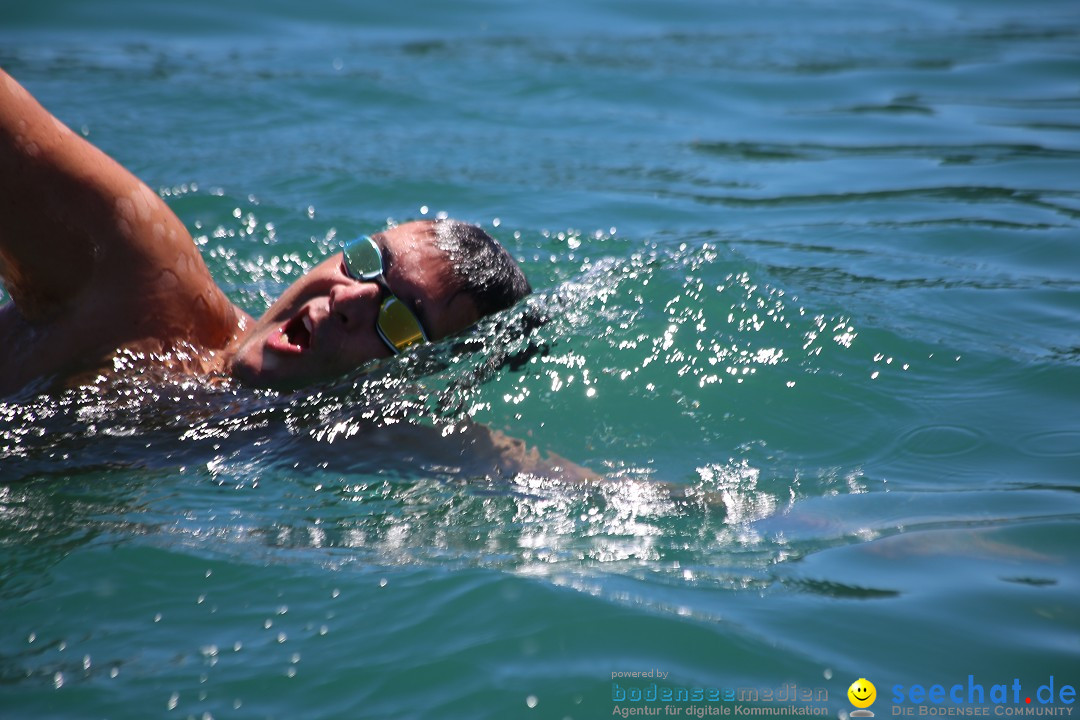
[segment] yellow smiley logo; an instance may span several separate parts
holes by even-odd
[[[851,685],[848,690],[848,697],[853,706],[860,708],[866,708],[872,705],[876,699],[876,689],[874,685],[864,678],[860,678]]]

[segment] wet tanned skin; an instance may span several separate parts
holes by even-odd
[[[213,281],[185,226],[156,194],[124,168],[57,120],[12,78],[0,70],[0,277],[14,301],[0,308],[0,394],[9,394],[36,380],[59,384],[109,366],[109,357],[119,348],[158,352],[174,347],[192,348],[205,356],[193,362],[192,370],[208,370],[214,359],[205,353],[223,349],[242,331],[248,317],[234,306]]]
[[[376,332],[376,319],[384,293],[379,283],[354,280],[346,272],[341,253],[335,253],[297,280],[235,345],[227,365],[229,373],[249,383],[279,387],[295,387],[342,375],[370,361],[393,354]],[[432,341],[458,333],[480,318],[472,298],[458,290],[451,278],[450,260],[435,242],[434,223],[425,221],[401,225],[374,236],[384,253],[386,267],[385,281],[394,294],[414,311]]]

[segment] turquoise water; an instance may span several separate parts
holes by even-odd
[[[979,683],[1080,683],[1080,5],[1067,1],[755,2],[320,2],[39,2],[0,10],[0,62],[61,118],[157,188],[187,225],[229,296],[257,315],[293,279],[355,233],[441,212],[484,225],[519,257],[538,291],[529,304],[551,320],[527,341],[506,330],[521,308],[472,335],[478,353],[441,345],[296,396],[132,379],[111,387],[0,403],[0,718],[612,718],[614,673],[662,670],[666,687],[824,688],[829,715],[848,714],[847,686],[862,676],[878,685],[877,717],[891,716],[893,685]],[[607,473],[618,482],[591,491],[494,473],[454,452],[452,430],[468,416]],[[712,501],[671,502],[660,483],[687,485]],[[492,371],[488,359],[538,349],[521,368]]]

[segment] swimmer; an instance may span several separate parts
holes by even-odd
[[[163,361],[171,372],[207,378],[231,378],[250,386],[290,390],[338,378],[368,362],[406,351],[418,342],[437,341],[462,332],[482,318],[513,306],[532,290],[510,253],[478,227],[450,220],[412,222],[355,239],[293,283],[257,321],[231,302],[213,279],[186,227],[159,196],[122,166],[53,116],[14,79],[0,68],[0,281],[12,299],[0,307],[0,398],[23,392],[77,386],[113,374],[118,353],[145,366],[119,364],[127,372],[154,372]],[[460,455],[501,475],[538,476],[565,483],[593,485],[607,479],[553,453],[543,454],[519,440],[477,424],[469,424],[455,435]],[[673,499],[684,499],[692,489],[653,482]]]
[[[290,390],[337,378],[370,361],[400,353],[419,342],[440,340],[464,331],[485,316],[510,307],[531,291],[523,273],[506,250],[478,227],[450,220],[412,222],[354,240],[293,283],[257,321],[231,302],[215,282],[186,227],[161,198],[125,168],[55,118],[15,80],[0,69],[0,279],[12,300],[0,307],[0,398],[22,390],[77,385],[112,371],[118,351],[130,358],[171,358],[170,370],[206,377],[232,377],[246,385]]]
[[[416,343],[441,340],[466,330],[483,317],[510,307],[532,291],[511,255],[478,227],[450,220],[411,222],[354,240],[291,284],[257,321],[231,302],[213,279],[186,227],[164,201],[129,171],[58,120],[12,77],[0,68],[0,280],[12,300],[0,306],[0,397],[81,385],[112,375],[119,353],[145,366],[118,364],[128,372],[151,373],[167,362],[169,371],[209,379],[232,378],[246,385],[289,390],[335,379],[371,361],[407,351]],[[562,480],[592,481],[594,473],[554,454],[544,457],[518,440],[474,423],[460,436],[462,454],[486,462],[499,473],[537,473]]]

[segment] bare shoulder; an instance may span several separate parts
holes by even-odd
[[[0,70],[0,279],[14,302],[0,313],[0,390],[15,383],[3,380],[4,371],[16,368],[18,375],[72,372],[71,368],[99,363],[114,349],[149,340],[211,350],[225,347],[238,332],[238,325],[245,317],[217,286],[184,224],[158,195],[108,155],[65,126],[16,81]]]

